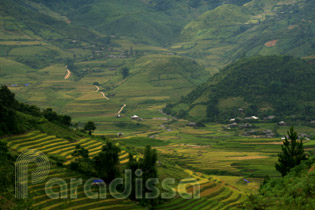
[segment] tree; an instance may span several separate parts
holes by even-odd
[[[125,67],[122,69],[122,71],[123,79],[127,78],[129,75],[129,68]]]
[[[66,64],[67,68],[72,71],[75,70],[75,65],[73,60],[71,59],[67,59]]]
[[[141,169],[143,175],[139,178],[142,178],[142,197],[145,198],[145,193],[150,193],[150,190],[146,188],[147,182],[151,185],[154,185],[153,179],[158,178],[157,170],[156,167],[157,157],[157,153],[155,149],[151,149],[151,147],[146,145],[144,153],[144,158],[138,161],[136,161],[130,153],[129,158],[129,162],[127,166],[127,168],[131,170],[133,175],[137,169]],[[132,184],[132,192],[129,197],[131,199],[137,199],[136,197],[135,188],[136,184],[135,183],[135,177],[133,177]],[[153,206],[157,204],[158,200],[156,199],[141,199],[142,204],[143,203],[147,203]]]
[[[136,170],[141,168],[140,163],[134,159],[133,154],[129,153],[129,160],[127,164],[127,168],[130,169],[132,174],[135,174]],[[131,192],[129,196],[130,199],[134,200],[136,199],[135,190],[135,178],[136,180],[135,176],[132,176],[131,187]]]
[[[93,132],[96,128],[95,124],[93,123],[95,122],[89,121],[85,124],[84,129],[85,131],[89,131],[89,135],[92,135],[92,130]]]
[[[70,169],[74,170],[87,175],[91,175],[95,174],[92,160],[89,157],[89,151],[79,145],[77,145],[73,153],[71,154],[75,159],[74,161],[70,163]]]
[[[98,177],[102,179],[107,182],[109,182],[120,175],[120,167],[119,156],[120,148],[115,145],[112,142],[108,141],[107,142],[102,148],[102,150],[93,160],[95,169]]]
[[[0,91],[0,101],[2,101],[2,103],[5,107],[13,109],[17,109],[18,105],[18,101],[15,98],[15,94],[10,91],[7,86],[1,86]]]
[[[81,158],[85,159],[89,158],[89,151],[86,149],[82,147],[80,146],[82,145],[76,145],[76,147],[72,154],[71,154],[75,159],[79,159]]]
[[[13,185],[14,181],[14,173],[13,159],[10,155],[7,148],[6,143],[2,142],[0,142],[0,192],[6,192],[11,185]]]
[[[66,115],[62,116],[61,117],[61,123],[67,127],[71,126],[71,120],[72,120],[70,116]]]
[[[288,130],[287,135],[288,133],[288,138],[286,137],[281,147],[282,149],[282,153],[278,154],[279,160],[278,158],[279,163],[275,163],[277,164],[275,166],[277,171],[278,171],[284,176],[294,167],[300,164],[302,160],[306,160],[307,158],[305,153],[304,152],[303,144],[302,140],[298,141],[298,134],[295,132],[293,127],[291,127],[289,132]]]
[[[55,122],[59,121],[59,119],[57,113],[52,110],[52,108],[46,108],[48,109],[43,110],[43,115],[47,120],[51,122]]]

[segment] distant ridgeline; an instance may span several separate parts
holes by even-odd
[[[188,95],[175,104],[168,104],[164,110],[166,113],[181,117],[190,118],[195,120],[220,121],[225,121],[232,118],[239,117],[251,116],[255,115],[261,117],[273,115],[287,119],[305,120],[308,121],[315,119],[315,67],[314,62],[287,56],[262,56],[258,57],[244,58],[226,67],[204,84],[194,90]]]

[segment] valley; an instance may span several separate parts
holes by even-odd
[[[30,186],[33,198],[32,206],[41,209],[183,209],[240,209],[250,195],[256,193],[266,177],[277,178],[281,175],[275,168],[284,138],[292,125],[303,138],[305,151],[310,155],[314,154],[315,142],[315,111],[313,79],[315,74],[314,59],[314,2],[305,0],[222,1],[200,0],[186,0],[170,1],[146,0],[68,1],[4,0],[0,5],[0,84],[5,85],[14,93],[17,100],[23,103],[37,106],[42,109],[51,108],[58,113],[72,117],[71,132],[61,131],[62,135],[52,133],[53,129],[39,127],[18,135],[6,135],[0,138],[15,155],[32,148],[45,152],[49,157],[55,154],[66,159],[62,167],[54,164],[50,177],[76,177],[81,175],[69,170],[76,144],[87,149],[91,159],[99,154],[108,139],[120,147],[119,160],[122,170],[129,164],[129,153],[136,153],[135,159],[144,158],[144,147],[149,145],[158,152],[157,170],[160,179],[170,177],[177,179],[173,190],[177,193],[183,191],[192,192],[192,186],[200,184],[201,199],[184,199],[179,197],[148,207],[128,199],[121,201],[111,198],[96,200],[85,198],[81,188],[78,193],[82,196],[74,200],[53,200],[45,196],[42,185]],[[90,137],[80,133],[89,121],[95,122],[96,129]],[[183,184],[178,183],[181,179],[185,180]]]

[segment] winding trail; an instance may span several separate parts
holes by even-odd
[[[110,100],[105,94],[104,92],[100,92],[106,100]]]
[[[118,112],[118,114],[120,114],[126,106],[126,104],[124,104]]]
[[[65,80],[69,79],[71,75],[71,72],[67,67],[66,65],[65,67],[67,71],[67,73],[64,78]]]
[[[100,92],[106,100],[110,100],[105,94],[104,92]],[[96,92],[99,92],[100,88],[98,86],[94,85],[96,88]]]

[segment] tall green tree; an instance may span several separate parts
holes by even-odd
[[[19,104],[17,100],[15,98],[15,94],[11,92],[7,86],[1,86],[0,91],[0,101],[2,101],[2,104],[6,107],[13,109],[17,109]]]
[[[135,174],[136,170],[141,168],[140,163],[136,160],[134,159],[133,154],[129,153],[129,160],[127,164],[127,168],[131,170],[132,175],[131,188],[132,189],[130,194],[129,197],[130,199],[134,200],[136,199],[135,190],[135,178],[136,178],[134,174]]]
[[[70,127],[71,125],[71,120],[72,120],[70,116],[66,115],[62,116],[60,116],[61,119],[60,120],[63,125],[67,127]]]
[[[279,160],[278,158],[279,163],[276,163],[275,168],[276,166],[276,170],[280,172],[282,176],[285,176],[290,170],[291,169],[300,164],[302,160],[306,160],[307,159],[306,154],[305,154],[302,140],[298,140],[298,136],[297,132],[295,132],[293,127],[292,126],[288,132],[287,131],[288,137],[285,138],[285,139],[282,146],[281,145],[282,151],[282,153],[278,154]]]
[[[127,78],[129,75],[129,68],[125,67],[122,69],[122,71],[123,79]]]
[[[10,155],[7,148],[6,143],[0,142],[0,192],[6,192],[10,186],[12,186],[14,182],[14,174],[13,159]]]
[[[148,182],[149,186],[154,186],[155,184],[152,179],[158,178],[158,176],[156,166],[157,158],[157,154],[156,150],[151,148],[150,146],[146,146],[144,152],[144,158],[137,161],[133,158],[133,155],[129,154],[129,162],[127,166],[129,170],[130,168],[131,170],[133,175],[132,186],[132,192],[129,197],[131,199],[136,199],[140,201],[140,202],[144,204],[148,204],[152,206],[158,204],[158,199],[146,199],[145,196],[146,193],[151,193],[151,190],[146,187]],[[142,199],[137,199],[135,189],[136,191],[135,175],[134,177],[135,172],[137,169],[141,169],[142,173],[141,177],[136,177],[138,178],[142,178]]]
[[[120,148],[113,144],[113,143],[109,141],[102,147],[102,151],[93,159],[95,169],[97,173],[97,176],[107,182],[109,182],[120,175],[120,167],[119,156]]]
[[[89,121],[85,124],[84,129],[85,131],[89,131],[89,135],[92,135],[92,133],[96,128],[95,123],[91,121]]]
[[[95,172],[92,160],[89,157],[89,151],[81,146],[82,145],[77,145],[75,149],[71,155],[75,158],[73,162],[70,163],[70,169],[74,170],[87,175],[94,175]]]

